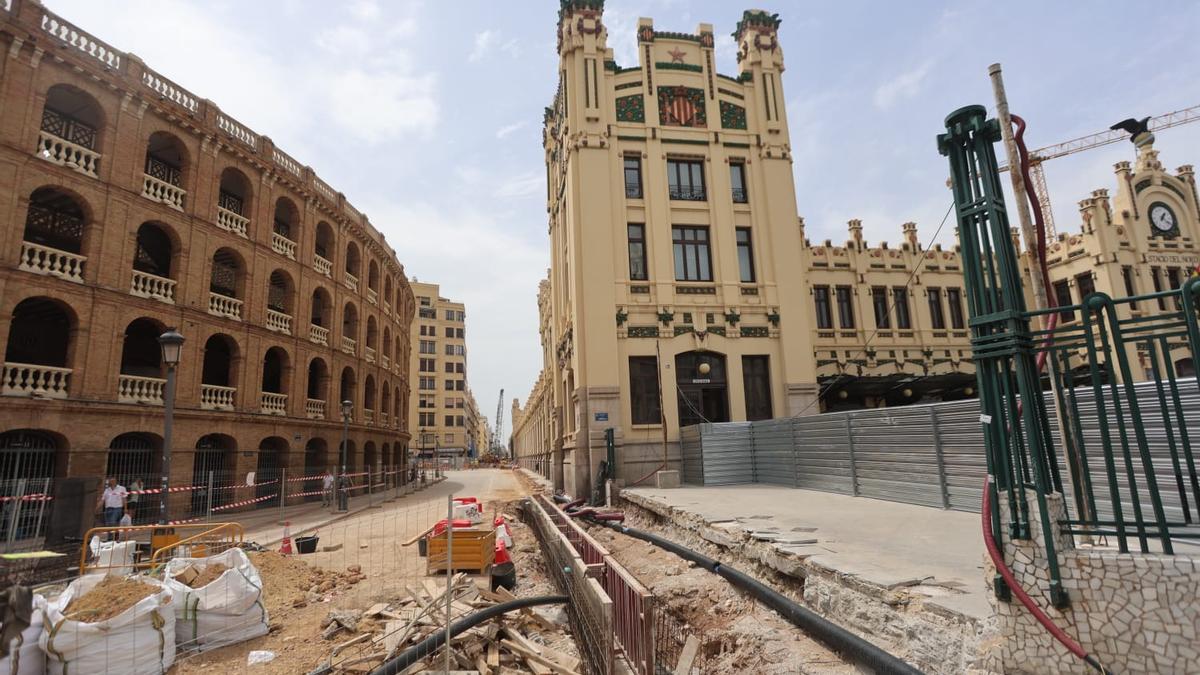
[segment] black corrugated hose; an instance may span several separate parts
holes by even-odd
[[[921,675],[921,671],[854,634],[820,616],[744,573],[657,535],[609,522],[590,521],[630,536],[652,543],[723,577],[731,584],[745,591],[776,611],[788,621],[825,645],[860,666],[884,675]]]
[[[564,595],[521,598],[489,607],[460,619],[450,626],[450,633],[452,637],[490,619],[511,611],[534,606],[553,604],[564,604],[568,602],[568,597]],[[369,675],[396,675],[423,658],[433,653],[442,646],[446,638],[446,631],[438,630],[424,640],[371,671]]]

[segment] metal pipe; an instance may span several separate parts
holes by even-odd
[[[166,526],[169,522],[169,483],[173,437],[173,425],[176,390],[176,367],[168,363],[165,390],[164,413],[163,453],[161,466],[160,501],[160,511],[159,524]]]

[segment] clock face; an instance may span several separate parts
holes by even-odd
[[[1149,209],[1149,217],[1152,225],[1159,233],[1170,233],[1178,231],[1178,222],[1174,213],[1167,205],[1161,202],[1154,202]]]

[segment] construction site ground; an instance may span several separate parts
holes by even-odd
[[[818,613],[929,672],[966,672],[977,666],[977,657],[992,617],[983,572],[984,556],[978,515],[835,494],[763,485],[746,486],[621,489],[617,505],[625,507],[629,526],[647,528],[757,577],[788,595],[799,598]],[[637,561],[650,555],[647,550],[629,558],[636,574],[657,566]],[[619,543],[607,533],[601,541],[626,549],[640,547]],[[673,585],[693,583],[668,580],[668,591]]]
[[[271,628],[270,634],[243,643],[181,658],[172,673],[242,672],[291,674],[308,672],[328,658],[334,645],[366,632],[380,633],[382,626],[374,619],[362,618],[354,632],[343,631],[333,640],[321,639],[330,611],[361,610],[409,596],[409,590],[422,588],[430,580],[444,588],[445,575],[431,577],[426,575],[426,559],[418,555],[418,545],[401,546],[446,516],[447,496],[476,496],[485,504],[485,518],[490,519],[496,511],[506,509],[515,516],[511,503],[528,493],[512,471],[495,469],[449,471],[446,479],[419,492],[339,518],[292,531],[293,537],[309,533],[319,536],[317,553],[284,557],[274,552],[251,554],[262,575]],[[512,555],[518,571],[517,597],[554,594],[553,586],[544,575],[540,552],[531,530],[513,522],[515,544]],[[268,663],[247,667],[248,653],[259,650],[274,652],[275,658]],[[253,531],[269,535],[273,529],[265,525]],[[570,652],[570,644],[556,644],[556,648]]]

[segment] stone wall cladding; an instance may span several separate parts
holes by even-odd
[[[827,567],[774,542],[756,539],[736,521],[715,522],[644,496],[622,491],[620,497],[630,527],[660,530],[674,540],[750,574],[793,599],[799,599],[818,614],[906,660],[928,673],[974,673],[997,672],[989,646],[994,642],[995,626],[940,606],[903,588],[886,588]]]
[[[1073,548],[1069,538],[1058,535],[1057,542],[1062,581],[1072,603],[1062,611],[1050,606],[1047,589],[1049,584],[1043,534],[1036,525],[1037,503],[1031,491],[1029,497],[1033,537],[1030,541],[1005,541],[1005,556],[1018,582],[1053,620],[1105,666],[1116,672],[1149,672],[1172,673],[1196,672],[1200,651],[1197,634],[1200,623],[1200,559],[1196,555],[1125,553],[1088,546]],[[1004,603],[990,596],[1003,640],[996,645],[1006,672],[1092,672],[1049,635],[1018,602]],[[1061,497],[1048,496],[1048,508],[1055,522],[1064,517]],[[990,580],[994,571],[989,561],[986,578]],[[1003,496],[1000,513],[1008,514]]]

